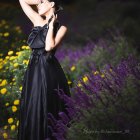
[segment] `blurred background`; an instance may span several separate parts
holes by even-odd
[[[58,16],[58,17],[62,24],[68,26],[68,31],[61,46],[56,53],[56,55],[60,62],[64,70],[67,77],[68,83],[71,89],[72,96],[72,100],[75,101],[75,105],[79,110],[74,109],[70,103],[69,105],[70,117],[75,116],[70,128],[68,130],[68,140],[94,140],[92,139],[101,140],[105,139],[110,140],[125,140],[123,139],[137,140],[140,138],[140,134],[137,133],[140,131],[140,113],[139,109],[140,101],[139,94],[140,88],[140,38],[140,0],[79,0],[62,0],[62,5],[64,9]],[[17,132],[19,104],[20,93],[22,89],[22,84],[23,76],[28,64],[31,51],[26,42],[33,26],[30,20],[26,16],[19,5],[19,1],[7,0],[1,0],[0,3],[0,139],[16,139]],[[79,114],[79,121],[75,120]],[[110,135],[107,135],[107,130],[110,131]],[[83,104],[77,102],[81,100]]]

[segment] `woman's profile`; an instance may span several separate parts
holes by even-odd
[[[66,111],[64,102],[60,98],[57,93],[55,89],[63,89],[64,93],[70,96],[70,92],[66,77],[62,68],[59,62],[55,56],[56,51],[67,31],[67,27],[61,24],[57,18],[57,12],[63,8],[59,5],[58,1],[54,0],[19,0],[22,9],[27,16],[33,24],[33,28],[32,28],[27,40],[27,43],[31,49],[31,53],[28,65],[24,75],[21,96],[20,101],[19,120],[18,133],[17,140],[44,140],[48,138],[52,140],[56,139],[52,135],[50,129],[49,131],[48,112],[52,113],[55,118],[59,118],[58,113],[60,111]],[[30,5],[36,5],[39,12],[36,12]],[[45,18],[44,20],[43,15]]]

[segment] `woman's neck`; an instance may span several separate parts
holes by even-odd
[[[45,16],[45,21],[47,21],[47,24],[48,22],[52,15],[53,15],[54,11],[52,8],[51,10],[47,12],[44,16]]]

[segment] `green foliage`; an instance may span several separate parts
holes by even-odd
[[[22,46],[25,42],[24,37],[25,39],[25,36],[22,31],[20,26],[17,26],[3,19],[3,20],[0,21],[0,28],[1,26],[0,31],[0,52],[1,52],[0,56],[5,57],[7,52],[10,51],[11,48],[13,51],[19,51],[19,48],[16,46]]]
[[[23,77],[28,64],[30,51],[28,46],[22,46],[23,50],[19,52],[16,52],[16,55],[10,51],[9,51],[7,56],[1,61],[0,65],[2,65],[0,76],[1,77],[0,82],[1,83],[0,86],[1,91],[0,98],[1,102],[0,103],[1,112],[0,119],[1,123],[0,125],[1,127],[5,125],[7,125],[8,126],[7,131],[12,137],[16,137],[17,127],[17,121],[19,121],[17,117],[18,117],[19,109],[19,104],[15,105],[14,102],[15,100],[19,100],[21,93],[23,81]],[[11,124],[7,124],[9,118],[13,118],[14,120],[15,121]],[[10,130],[12,125],[14,125],[16,126],[15,130],[11,131]],[[3,95],[2,92],[2,90],[3,92],[5,88],[6,90]],[[7,82],[4,82],[5,81]]]

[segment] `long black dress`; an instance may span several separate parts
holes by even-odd
[[[60,98],[57,93],[54,89],[58,89],[59,88],[64,90],[65,94],[69,95],[70,97],[70,92],[66,77],[65,76],[64,72],[59,62],[55,56],[56,48],[50,51],[46,51],[45,48],[45,38],[47,34],[48,28],[49,27],[46,23],[43,27],[41,26],[37,26],[33,27],[29,36],[27,40],[27,42],[32,50],[27,68],[24,75],[23,82],[23,86],[21,94],[20,102],[19,117],[18,136],[17,137],[18,140],[45,140],[48,136],[52,140],[56,139],[55,138],[51,136],[51,132],[48,128],[47,112],[48,113],[49,112],[53,114],[55,118],[58,118],[58,112],[60,111],[64,111],[66,112],[64,103]],[[60,22],[56,22],[54,25],[54,36],[55,36],[60,26]]]

